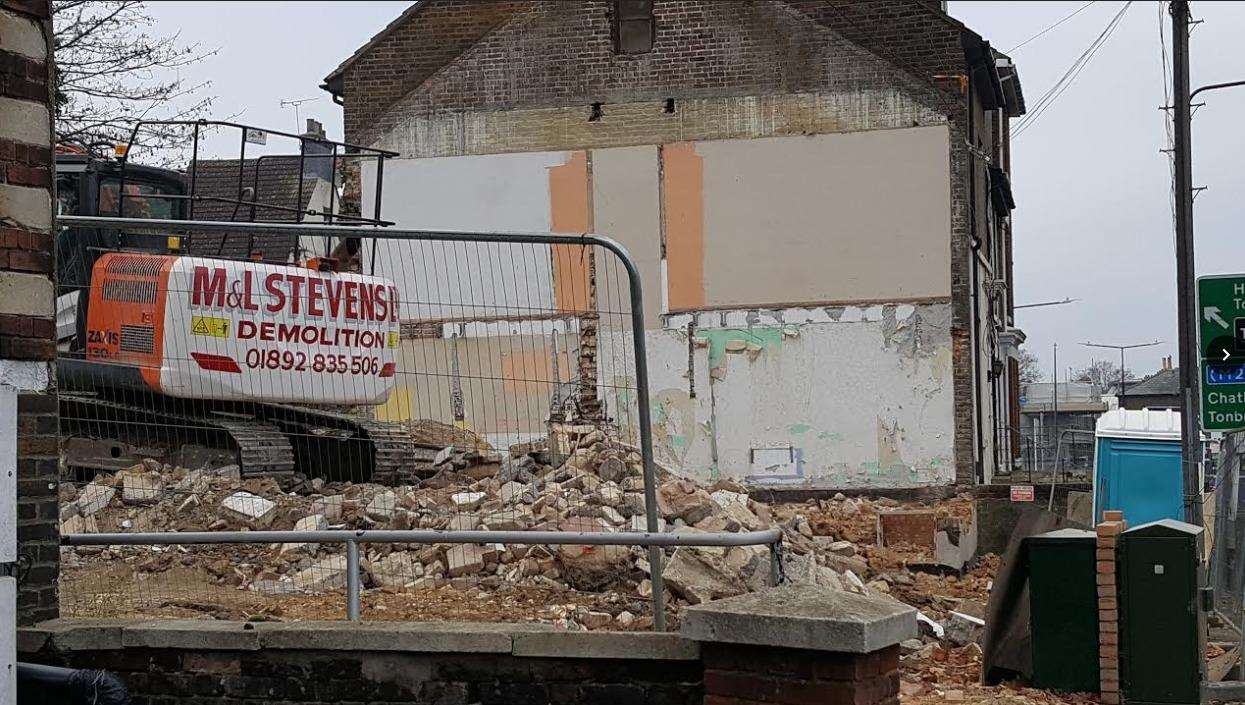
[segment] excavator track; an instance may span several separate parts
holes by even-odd
[[[287,436],[277,427],[263,421],[213,413],[187,413],[183,410],[134,405],[114,400],[62,391],[59,398],[62,433],[97,438],[127,438],[138,442],[175,443],[202,443],[209,440],[222,441],[236,452],[236,459],[242,476],[291,476],[296,468],[294,450]]]
[[[374,482],[393,485],[417,483],[420,475],[431,471],[431,461],[436,451],[416,442],[408,430],[399,425],[347,413],[280,404],[256,404],[255,411],[270,423],[285,430],[295,447],[299,470],[309,476]]]

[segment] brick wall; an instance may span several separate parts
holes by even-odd
[[[653,4],[657,34],[651,53],[625,56],[613,53],[609,2],[560,3],[549,0],[475,3],[467,15],[457,0],[438,0],[409,15],[344,71],[346,140],[375,144],[415,157],[573,149],[947,124],[950,130],[951,212],[950,233],[955,434],[953,440],[957,483],[973,484],[976,473],[976,393],[988,408],[991,390],[973,384],[977,361],[971,304],[973,235],[985,237],[985,165],[971,155],[966,143],[990,145],[989,125],[979,104],[975,106],[975,134],[970,139],[962,36],[976,36],[931,3],[914,0],[764,0],[723,4],[698,0],[659,0]],[[601,103],[601,119],[587,121],[593,103]],[[970,168],[975,173],[975,208],[970,191]],[[675,101],[674,113],[662,111],[667,98]],[[452,27],[451,42],[437,39]]]
[[[436,703],[440,705],[634,705],[733,705],[826,703],[830,705],[898,705],[899,647],[893,644],[865,653],[699,641],[676,633],[571,632],[524,624],[325,622],[243,624],[238,622],[182,620],[132,621],[56,620],[18,631],[18,653],[25,662],[112,671],[126,685],[135,705],[193,702],[208,705],[252,703]],[[847,618],[868,622],[878,617],[871,613]],[[915,617],[909,614],[910,631],[915,632]]]
[[[825,705],[897,705],[899,689],[899,646],[894,646],[869,654],[851,654],[778,647],[704,643],[702,647],[702,661],[704,665],[704,705],[753,705],[757,703],[821,703]]]
[[[50,9],[46,0],[0,1],[0,360],[15,361],[23,379],[40,380],[37,385],[22,384],[18,402],[17,493],[18,553],[29,569],[18,589],[18,619],[25,624],[57,615],[56,585],[58,565],[57,438],[57,405],[55,395],[47,392],[48,364],[54,358],[52,200],[53,183],[49,78],[52,70],[48,42]]]

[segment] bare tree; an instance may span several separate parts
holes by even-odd
[[[1028,350],[1024,349],[1019,351],[1019,379],[1022,384],[1030,384],[1043,381],[1044,375],[1037,356]]]
[[[1118,385],[1120,378],[1120,369],[1112,362],[1105,360],[1099,360],[1074,373],[1074,379],[1078,382],[1092,383],[1102,390],[1106,390],[1113,385]],[[1125,369],[1124,374],[1125,381],[1131,381],[1137,379],[1131,369]]]
[[[58,143],[98,154],[118,144],[129,144],[134,120],[192,120],[207,117],[214,96],[207,94],[211,82],[186,82],[179,71],[217,53],[198,44],[182,44],[178,34],[164,35],[150,32],[155,22],[142,1],[132,0],[90,1],[82,0],[54,0],[52,4],[55,48],[56,130]],[[189,143],[191,131],[183,126],[155,125],[142,127],[130,146],[155,152],[145,158],[164,163],[175,162]]]

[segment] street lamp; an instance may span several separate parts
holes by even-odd
[[[1137,348],[1148,347],[1162,344],[1163,341],[1153,341],[1155,342],[1125,345],[1100,344],[1088,342],[1081,343],[1085,346],[1101,348],[1114,349],[1118,350],[1120,354],[1120,408],[1123,408],[1124,398],[1126,396],[1125,385],[1125,350]]]

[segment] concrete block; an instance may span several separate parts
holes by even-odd
[[[156,621],[134,623],[122,629],[121,646],[131,648],[245,651],[253,651],[259,649],[259,637],[252,624],[240,622],[208,621],[204,620],[154,620]]]
[[[341,519],[344,499],[342,495],[333,495],[320,498],[313,501],[311,507],[311,511],[316,514],[323,514],[328,521],[337,521]]]
[[[239,491],[225,498],[221,503],[222,510],[236,518],[248,523],[262,523],[276,507],[274,502],[245,491]]]
[[[370,517],[378,521],[386,521],[392,518],[395,514],[398,508],[398,499],[395,493],[389,490],[385,490],[375,495],[367,505],[364,512]]]
[[[0,123],[0,139],[8,139],[35,145],[48,145],[50,124],[47,107],[37,102],[7,98],[0,98],[0,114],[5,115],[6,119]]]
[[[116,489],[109,485],[92,483],[85,486],[76,500],[80,514],[85,517],[89,517],[101,510],[109,504],[116,493]]]
[[[36,60],[46,61],[48,57],[48,48],[38,24],[32,20],[4,10],[0,10],[0,37],[4,37],[4,46],[5,50]]]
[[[54,304],[53,285],[51,279],[43,275],[5,271],[0,273],[0,314],[8,314],[39,317],[51,317],[54,313]],[[5,213],[7,205],[6,194],[17,188],[0,184],[0,213]],[[30,192],[47,194],[37,189],[21,189]],[[50,208],[50,200],[45,206]]]
[[[343,555],[336,555],[327,557],[317,561],[307,568],[300,571],[293,576],[293,582],[300,590],[308,592],[316,592],[344,588],[347,581],[347,558]]]
[[[122,648],[122,631],[125,626],[134,624],[134,620],[110,619],[101,620],[79,619],[57,619],[39,623],[38,627],[48,632],[51,646],[55,651],[108,650]]]
[[[675,633],[631,632],[577,632],[555,631],[546,632],[519,633],[514,636],[513,655],[523,657],[558,658],[682,660],[691,661],[699,660],[699,643]]]
[[[892,600],[865,596],[805,584],[781,586],[686,608],[683,614],[681,634],[693,640],[751,644],[852,653],[870,653],[918,636],[915,609]]]
[[[122,478],[122,501],[127,504],[148,504],[155,503],[164,494],[164,480],[156,473],[126,473]]]
[[[21,228],[48,232],[52,225],[52,209],[50,193],[46,189],[8,184],[0,184],[0,213],[4,213],[11,220],[16,222]],[[43,316],[52,315],[53,312],[50,305],[30,314]]]

